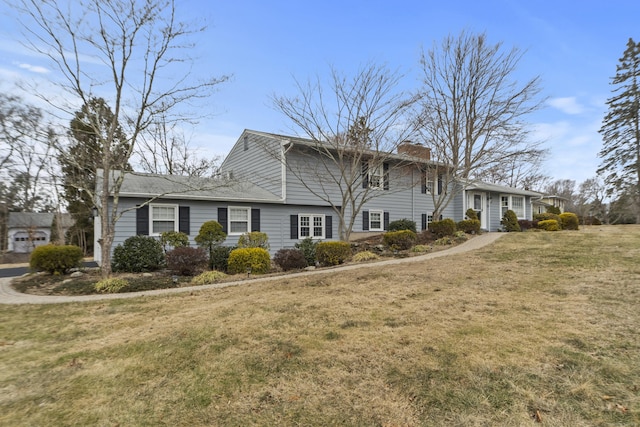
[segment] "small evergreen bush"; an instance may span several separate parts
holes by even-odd
[[[274,256],[273,260],[275,264],[279,266],[283,271],[287,271],[291,270],[302,269],[308,265],[304,255],[301,250],[297,249],[279,249]]]
[[[516,213],[512,210],[507,210],[504,215],[501,221],[504,231],[509,232],[519,232],[521,231],[520,227]]]
[[[389,223],[388,227],[388,231],[390,232],[406,230],[409,230],[417,234],[416,226],[416,222],[409,219],[403,218],[405,219],[396,220]]]
[[[454,242],[452,236],[445,236],[441,238],[434,241],[433,244],[439,246],[443,246],[452,245]]]
[[[255,231],[255,232],[246,233],[240,236],[237,245],[238,248],[262,248],[269,251],[268,237],[266,233],[260,232]]]
[[[465,232],[459,230],[454,233],[452,237],[454,241],[460,243],[465,241],[469,239],[468,238]]]
[[[444,219],[439,221],[434,221],[430,223],[428,228],[431,233],[438,239],[443,237],[452,235],[456,230],[456,224],[453,220],[449,218]]]
[[[214,220],[210,220],[203,223],[200,228],[199,233],[194,239],[197,244],[205,249],[209,254],[209,268],[214,268],[214,251],[220,246],[227,236],[220,223]]]
[[[552,219],[550,220],[543,220],[538,222],[538,228],[547,231],[560,231],[561,227],[558,221]]]
[[[481,222],[477,219],[469,219],[465,220],[457,222],[457,230],[462,231],[469,234],[477,234],[480,232]]]
[[[190,283],[198,286],[216,283],[228,276],[220,271],[207,271],[202,273],[197,276],[193,277]]]
[[[320,241],[314,240],[310,237],[307,237],[300,242],[295,244],[295,248],[300,250],[303,254],[306,260],[308,266],[314,266],[316,261],[316,251],[317,245]]]
[[[479,220],[477,213],[474,209],[470,208],[468,208],[465,214],[468,220]]]
[[[370,251],[361,251],[363,252],[356,253],[353,257],[353,261],[356,262],[362,262],[379,259],[381,257],[380,256]]]
[[[263,274],[269,272],[270,268],[270,257],[269,253],[266,249],[253,247],[254,248],[237,248],[230,252],[228,263],[228,269],[229,273],[234,274],[247,273],[249,269],[252,274]]]
[[[81,247],[70,245],[57,245],[49,244],[36,247],[30,255],[30,267],[38,271],[45,271],[52,274],[65,274],[69,269],[81,266],[83,255]]]
[[[189,239],[187,233],[172,231],[168,231],[161,233],[160,241],[166,253],[173,248],[184,247],[189,246]]]
[[[387,247],[396,249],[400,250],[404,250],[408,249],[414,245],[417,239],[417,236],[415,232],[410,230],[404,229],[406,230],[395,231],[384,233],[383,238],[383,242]]]
[[[162,246],[159,241],[152,237],[139,235],[130,237],[121,245],[118,245],[114,250],[112,261],[112,270],[118,272],[135,272],[152,271],[157,270],[163,267],[165,262],[165,256]]]
[[[561,211],[559,207],[553,206],[549,206],[546,208],[546,212],[551,214],[560,215],[561,213]]]
[[[209,262],[209,258],[206,252],[203,248],[183,247],[177,247],[166,254],[166,258],[167,268],[180,275],[191,276],[198,274],[205,270]]]
[[[561,226],[563,230],[579,230],[579,220],[577,215],[570,212],[566,212],[559,215],[560,219]]]
[[[318,262],[323,266],[330,266],[342,264],[351,256],[351,248],[349,242],[339,241],[331,241],[329,242],[321,242],[317,244],[316,251],[316,257]]]
[[[536,214],[533,216],[534,220],[540,221],[547,220],[554,220],[558,222],[558,223],[562,223],[561,222],[559,214],[552,213],[546,212],[548,213],[542,213]]]
[[[230,252],[237,248],[233,246],[217,246],[212,249],[210,256],[210,261],[209,268],[225,273],[228,272],[228,260],[229,258]]]
[[[108,293],[116,293],[120,292],[130,284],[127,280],[118,278],[108,278],[99,281],[93,286],[97,292]]]

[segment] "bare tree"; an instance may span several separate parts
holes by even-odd
[[[552,196],[559,196],[565,200],[565,210],[570,212],[574,212],[576,207],[576,198],[575,187],[576,183],[575,180],[565,179],[558,179],[548,184],[544,189],[545,195]]]
[[[577,193],[575,195],[575,202],[576,212],[581,218],[584,224],[588,225],[593,223],[593,217],[601,221],[605,222],[608,220],[607,215],[607,205],[605,201],[607,189],[603,181],[596,177],[585,180],[579,185]]]
[[[418,116],[418,126],[425,144],[431,148],[433,159],[445,166],[434,172],[442,183],[443,192],[432,192],[435,208],[434,217],[438,216],[462,188],[458,184],[468,179],[482,177],[485,172],[516,158],[521,162],[536,162],[544,153],[535,142],[529,140],[530,132],[524,120],[528,114],[540,108],[543,100],[539,98],[539,78],[535,77],[521,84],[516,79],[514,74],[523,53],[515,47],[505,52],[501,43],[489,44],[484,33],[475,35],[463,32],[457,37],[450,36],[421,55],[422,78],[420,110]]]
[[[294,96],[276,96],[272,98],[275,108],[291,120],[294,133],[301,134],[311,142],[297,159],[286,161],[287,168],[305,187],[309,192],[332,207],[339,219],[338,229],[341,240],[348,240],[356,218],[365,203],[383,194],[377,189],[385,186],[385,178],[394,168],[399,169],[407,165],[388,162],[399,144],[406,140],[412,130],[404,115],[414,101],[397,89],[401,75],[382,66],[370,64],[360,69],[352,78],[348,78],[332,67],[329,81],[326,85],[318,78],[305,84],[296,81],[298,94]],[[384,169],[384,164],[390,165],[389,169]]]
[[[107,277],[111,272],[111,248],[113,241],[115,224],[123,213],[119,208],[119,192],[126,174],[114,169],[114,151],[122,145],[116,136],[119,123],[123,128],[127,139],[126,160],[131,156],[141,136],[160,114],[164,114],[172,120],[183,119],[188,113],[177,108],[199,98],[208,96],[213,88],[228,78],[222,77],[193,82],[188,65],[192,60],[186,53],[192,45],[189,38],[194,34],[203,31],[204,27],[180,21],[176,15],[174,0],[80,0],[71,6],[64,2],[32,0],[21,0],[17,7],[28,22],[23,22],[30,48],[49,58],[62,77],[58,83],[75,102],[75,107],[64,103],[62,97],[50,102],[70,116],[79,104],[86,105],[92,98],[103,97],[113,110],[113,118],[106,128],[97,122],[94,130],[103,149],[100,153],[103,178],[96,189],[86,188],[81,189],[93,195],[101,222],[102,275]]]
[[[168,122],[164,115],[160,115],[149,128],[149,132],[142,136],[136,151],[138,163],[142,170],[150,173],[172,175],[180,175],[196,177],[215,177],[218,173],[220,158],[214,155],[210,158],[197,156],[197,149],[192,147],[176,122]]]

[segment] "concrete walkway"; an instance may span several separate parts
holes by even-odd
[[[11,278],[0,278],[0,304],[47,304],[77,302],[129,298],[187,292],[221,288],[257,282],[269,282],[298,277],[335,273],[335,272],[351,270],[420,261],[472,251],[490,244],[505,234],[495,232],[481,234],[461,244],[445,250],[418,256],[403,258],[397,258],[373,263],[353,264],[289,274],[282,276],[259,277],[223,283],[207,285],[165,289],[130,293],[85,295],[79,296],[46,296],[25,294],[15,291],[10,285]]]

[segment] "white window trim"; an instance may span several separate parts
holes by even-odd
[[[522,220],[526,219],[526,196],[516,195],[501,194],[500,197],[500,208],[501,216],[503,216],[502,211],[503,206],[502,205],[502,198],[505,197],[508,199],[508,210],[511,210],[515,212],[518,219]],[[513,199],[514,197],[521,198],[522,200],[522,205],[523,213],[522,211],[523,216],[518,216],[518,214],[513,208]]]
[[[380,210],[369,210],[369,231],[384,231],[384,211]],[[372,213],[378,213],[380,216],[380,226],[381,227],[377,228],[372,227]]]
[[[153,228],[154,221],[154,217],[153,212],[155,207],[159,207],[172,208],[174,209],[174,231],[179,231],[179,212],[178,205],[170,204],[149,204],[149,236],[160,236],[162,233],[153,233],[154,227]]]
[[[239,236],[251,232],[251,208],[243,206],[228,206],[227,211],[227,228],[228,232],[227,235],[232,236]],[[243,210],[247,211],[247,227],[246,231],[240,232],[232,232],[232,226],[231,228],[232,219],[231,210]],[[239,222],[241,221],[236,221]]]
[[[381,163],[377,165],[369,164],[369,184],[370,188],[376,190],[380,190],[384,188],[385,173],[384,172],[384,165],[385,164]],[[373,185],[373,178],[378,176],[378,185]]]
[[[325,214],[320,214],[302,213],[298,215],[298,235],[299,239],[304,239],[309,237],[313,240],[321,240],[325,239],[326,229],[326,218]],[[322,234],[319,236],[313,236],[314,218],[322,218]],[[302,224],[301,217],[309,217],[309,236],[302,236]]]

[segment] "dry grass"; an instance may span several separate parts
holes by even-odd
[[[278,283],[252,283],[237,287],[152,298],[63,305],[0,307],[0,425],[33,425],[212,425],[245,426],[252,425],[461,426],[500,425],[593,426],[640,425],[640,227],[595,227],[578,232],[508,234],[492,246],[472,253],[413,263],[298,278],[284,278]]]

